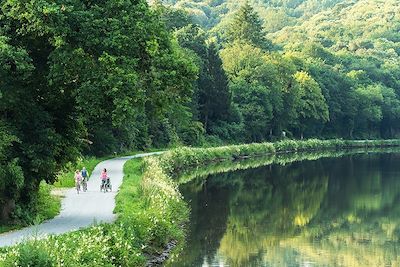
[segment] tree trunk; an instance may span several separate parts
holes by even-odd
[[[15,202],[14,200],[10,200],[6,199],[3,204],[0,211],[0,221],[7,221],[9,220],[11,215],[15,208]]]
[[[205,116],[204,129],[207,133],[208,132],[208,128],[207,130],[208,124],[208,112],[206,112]]]

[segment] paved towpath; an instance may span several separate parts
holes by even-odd
[[[60,214],[53,219],[47,221],[39,225],[29,227],[19,230],[6,233],[0,234],[0,247],[9,246],[17,243],[36,234],[59,234],[90,226],[95,222],[102,222],[109,223],[115,220],[116,216],[113,212],[115,205],[115,197],[123,179],[123,165],[130,159],[160,154],[163,152],[153,152],[111,159],[102,162],[97,165],[90,177],[88,184],[88,192],[82,192],[78,195],[75,189],[67,189],[63,199]],[[100,192],[100,173],[103,168],[106,168],[112,184],[113,191],[106,193]]]

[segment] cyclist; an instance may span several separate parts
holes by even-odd
[[[79,170],[76,170],[74,178],[75,178],[75,184],[77,191],[78,195],[79,194],[81,181],[82,181],[82,176]]]
[[[103,189],[106,190],[106,184],[107,186],[110,182],[110,178],[108,176],[106,168],[104,168],[101,174],[100,179],[101,177],[102,183],[101,188],[105,188]]]
[[[82,180],[83,190],[84,192],[87,191],[87,183],[89,179],[89,174],[85,167],[83,167],[81,171]]]
[[[89,179],[89,174],[85,167],[83,167],[81,171],[82,178],[86,180],[87,182]]]

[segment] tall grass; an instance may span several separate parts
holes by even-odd
[[[176,184],[162,170],[157,159],[149,158],[144,160],[134,159],[127,162],[124,167],[125,174],[124,181],[116,200],[116,207],[115,211],[119,216],[115,223],[94,226],[86,229],[57,236],[51,236],[46,238],[38,237],[15,246],[4,249],[2,254],[0,251],[0,266],[118,266],[145,266],[148,260],[147,255],[161,253],[168,242],[175,241],[183,245],[184,233],[182,226],[188,219],[188,208],[177,188]]]
[[[37,222],[41,222],[48,219],[52,218],[59,214],[59,213],[61,206],[61,197],[59,196],[52,195],[51,190],[52,192],[52,186],[51,186],[44,182],[43,181],[40,185],[37,201],[36,210],[36,217],[35,221]]]
[[[350,148],[383,147],[400,146],[400,140],[373,140],[351,141],[337,139],[331,140],[326,140],[311,139],[307,140],[286,140],[273,143],[261,143],[238,145],[226,146],[211,148],[194,148],[184,147],[171,150],[161,156],[160,163],[163,169],[167,174],[172,175],[179,173],[192,167],[205,165],[213,162],[230,161],[238,159],[259,156],[283,153],[287,153],[322,150],[334,150]]]

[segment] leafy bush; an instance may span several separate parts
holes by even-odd
[[[28,242],[30,243],[23,244],[20,249],[19,252],[19,256],[16,263],[17,266],[28,266],[47,267],[51,267],[55,265],[55,261],[54,260],[50,255],[48,251],[43,247],[43,244],[35,244],[39,242]]]
[[[39,186],[38,194],[34,197],[32,202],[25,206],[17,205],[12,215],[12,224],[8,223],[4,225],[0,225],[0,233],[20,228],[25,226],[43,222],[45,220],[53,218],[59,213],[61,205],[61,198],[57,196],[51,195],[51,186],[46,183],[47,182],[42,181]]]
[[[39,222],[55,217],[59,212],[61,207],[61,198],[53,195],[51,195],[51,191],[52,187],[43,181],[42,181],[39,188],[39,191],[36,203],[36,212],[35,210],[36,217],[36,221]]]

